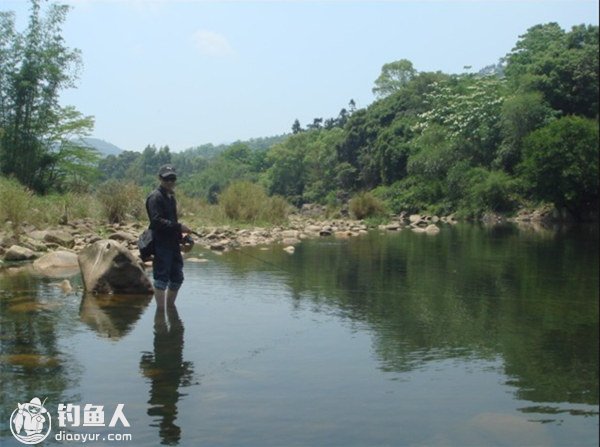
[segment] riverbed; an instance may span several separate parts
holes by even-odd
[[[69,278],[75,290],[65,292],[58,287],[61,278],[39,277],[26,270],[6,269],[0,272],[1,352],[1,445],[19,445],[8,426],[17,404],[39,397],[53,420],[46,444],[68,444],[93,435],[111,445],[254,446],[426,446],[504,445],[577,446],[598,445],[598,232],[594,227],[547,231],[524,231],[510,225],[491,227],[463,224],[443,227],[438,235],[375,231],[347,240],[328,238],[302,241],[291,255],[279,245],[248,248],[219,254],[198,248],[187,255],[196,259],[185,263],[185,280],[175,307],[161,313],[151,297],[93,296],[83,293],[79,274]]]

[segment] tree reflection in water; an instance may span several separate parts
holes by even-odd
[[[68,299],[54,284],[52,278],[40,278],[32,275],[29,266],[21,267],[10,267],[0,269],[0,420],[7,421],[18,402],[28,401],[35,396],[48,399],[48,402],[71,399],[70,389],[79,382],[81,370],[78,360],[69,352],[65,352],[61,349],[60,340],[72,334],[74,323],[69,316],[76,313],[77,299]],[[0,445],[3,445],[3,437],[13,439],[7,423],[0,426]]]
[[[189,385],[193,372],[193,362],[183,361],[184,331],[184,326],[175,306],[169,306],[165,309],[157,307],[154,322],[154,352],[144,352],[140,363],[143,374],[151,381],[148,415],[155,418],[158,427],[162,445],[177,445],[181,438],[181,428],[175,423],[177,418],[177,405],[180,398],[183,394],[179,392],[179,387]]]

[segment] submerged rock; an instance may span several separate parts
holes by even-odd
[[[67,279],[65,279],[59,283],[58,286],[65,294],[71,293],[73,290],[73,288],[69,280]]]
[[[425,228],[425,232],[430,235],[435,235],[439,233],[441,229],[434,224],[430,224]]]

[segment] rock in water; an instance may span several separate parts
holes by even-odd
[[[86,291],[95,293],[110,294],[153,294],[153,287],[136,257],[125,247],[115,240],[100,240],[88,246],[79,253],[78,260]]]
[[[59,285],[59,286],[64,293],[67,294],[72,292],[73,290],[72,286],[69,280],[68,279],[64,279]]]
[[[440,231],[439,227],[438,227],[434,224],[430,224],[425,228],[425,232],[430,235],[435,235],[439,233]]]
[[[77,268],[77,256],[75,253],[67,251],[56,251],[47,254],[38,259],[34,263],[34,267],[41,272],[50,269],[62,269]]]

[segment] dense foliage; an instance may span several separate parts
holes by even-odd
[[[72,144],[71,134],[90,130],[91,119],[80,116],[75,110],[58,106],[58,90],[72,85],[78,52],[64,47],[59,31],[67,8],[52,7],[45,22],[39,18],[39,0],[34,0],[28,33],[21,35],[14,31],[14,17],[4,12],[0,17],[0,168],[4,176],[14,176],[24,184],[39,191],[92,187],[98,189],[101,181],[132,181],[147,189],[155,183],[158,167],[167,162],[175,164],[179,171],[179,190],[190,197],[215,204],[231,184],[258,184],[270,195],[282,196],[297,207],[310,201],[339,207],[368,191],[392,213],[425,211],[477,217],[487,212],[512,213],[522,206],[548,202],[580,219],[598,215],[598,26],[579,25],[566,32],[555,23],[534,26],[521,36],[513,49],[499,63],[482,69],[479,73],[453,74],[417,71],[408,59],[385,64],[372,89],[378,99],[366,108],[357,110],[353,100],[335,118],[318,117],[304,127],[297,119],[291,127],[291,134],[218,146],[206,145],[173,154],[168,147],[147,146],[142,152],[127,151],[96,161],[92,152]]]
[[[0,11],[0,172],[6,176],[13,176],[25,185],[39,192],[45,192],[51,189],[80,188],[94,179],[95,165],[99,157],[90,149],[73,142],[75,137],[85,135],[93,126],[93,118],[84,116],[72,107],[59,106],[59,95],[62,90],[73,86],[80,63],[79,51],[67,48],[61,36],[61,28],[68,10],[68,6],[51,4],[45,16],[41,14],[41,0],[32,0],[29,24],[24,34],[16,31],[14,14]]]

